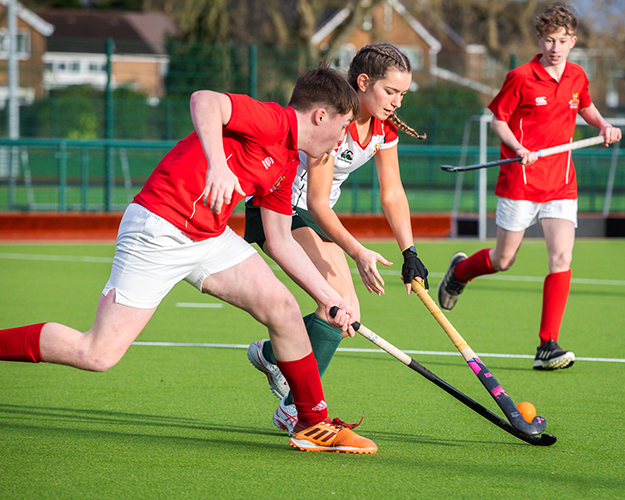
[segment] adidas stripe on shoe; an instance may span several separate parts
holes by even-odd
[[[533,368],[537,370],[552,370],[569,368],[574,364],[575,356],[572,351],[565,351],[561,349],[555,340],[550,340],[537,348],[537,353],[534,361]]]
[[[290,437],[291,436],[294,428],[298,421],[298,416],[296,406],[293,404],[288,405],[284,403],[286,398],[282,398],[276,411],[273,417],[273,424],[280,429],[288,431]]]
[[[357,434],[351,430],[360,424],[346,424],[337,418],[332,420],[327,419],[302,430],[295,432],[289,441],[289,445],[300,450],[311,452],[327,451],[332,452],[366,454],[375,454],[377,451],[377,445],[372,441]]]

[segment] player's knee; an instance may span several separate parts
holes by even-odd
[[[86,360],[86,365],[84,369],[95,372],[104,372],[115,366],[119,362],[120,358],[119,357],[103,356],[98,356]]]
[[[92,346],[88,347],[88,348],[81,350],[77,353],[79,367],[85,370],[95,372],[105,372],[117,364],[124,354],[111,349],[104,349]]]
[[[549,261],[550,272],[558,272],[567,271],[570,267],[572,260],[572,252],[564,252],[559,254],[552,256]]]
[[[276,290],[265,298],[267,298],[264,314],[266,325],[270,327],[278,327],[283,324],[301,320],[301,314],[298,303],[293,295],[285,288],[282,290]]]

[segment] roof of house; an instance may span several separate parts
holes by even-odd
[[[386,0],[387,4],[397,12],[404,20],[430,47],[435,52],[445,50],[453,52],[464,49],[466,44],[458,34],[442,20],[434,18],[426,12],[415,13],[411,8],[399,0]],[[318,44],[347,20],[353,9],[353,3],[347,1],[343,8],[326,9],[311,40],[314,45]]]
[[[50,36],[54,30],[54,26],[21,4],[17,2],[15,3],[17,17],[40,33],[45,36]],[[0,0],[0,4],[8,8],[9,0]]]
[[[73,10],[44,10],[38,14],[46,21],[55,27],[54,33],[48,39],[48,52],[77,52],[81,53],[104,52],[106,39],[113,39],[116,54],[137,54],[160,55],[165,53],[165,44],[167,37],[175,33],[174,23],[164,14],[156,13]]]

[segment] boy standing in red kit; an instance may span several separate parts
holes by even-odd
[[[451,310],[468,282],[477,277],[509,269],[514,262],[526,229],[539,220],[542,226],[549,256],[549,273],[544,281],[542,314],[539,334],[540,342],[533,366],[536,370],[555,370],[572,366],[575,359],[574,352],[562,350],[557,343],[570,288],[572,254],[577,223],[577,182],[570,151],[539,159],[535,151],[572,141],[577,113],[589,124],[599,128],[606,145],[621,140],[621,129],[614,128],[604,119],[591,101],[588,91],[588,78],[580,66],[566,61],[576,41],[577,16],[563,1],[557,1],[536,19],[538,42],[542,50],[532,61],[513,70],[508,74],[501,90],[489,106],[494,115],[491,128],[501,140],[501,159],[521,157],[521,162],[501,166],[495,193],[499,197],[496,211],[497,239],[495,248],[486,248],[470,256],[460,252],[453,255],[447,273],[438,285],[438,299],[442,309]]]

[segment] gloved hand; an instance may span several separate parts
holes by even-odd
[[[410,284],[417,277],[423,278],[423,284],[425,289],[428,290],[429,286],[427,278],[428,274],[428,270],[427,269],[417,255],[416,248],[413,245],[402,252],[404,258],[404,262],[402,268],[402,279],[405,284]]]

